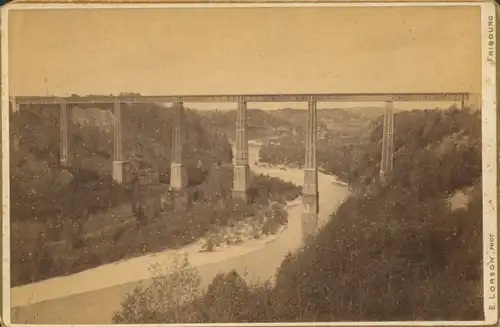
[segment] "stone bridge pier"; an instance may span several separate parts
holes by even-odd
[[[14,97],[10,97],[10,106],[11,112],[15,113],[19,115],[20,113],[20,104],[16,101],[16,97],[12,96]]]
[[[480,93],[470,93],[462,99],[461,105],[461,109],[469,108],[469,109],[474,111],[479,110],[482,106],[482,94]]]
[[[20,135],[21,129],[19,125],[17,125],[17,129],[15,130],[12,129],[12,125],[10,128],[10,134],[11,140],[12,150],[15,151],[19,150],[20,144]],[[20,115],[20,105],[16,102],[16,98],[12,96],[9,102],[10,112]]]
[[[248,200],[248,195],[249,179],[250,175],[249,171],[247,129],[247,103],[242,97],[238,101],[237,109],[236,132],[235,154],[233,170],[233,197],[244,200],[246,203]]]
[[[122,116],[121,103],[119,100],[115,100],[113,104],[114,124],[114,132],[113,157],[112,176],[114,181],[122,185],[126,180],[126,161],[124,156],[123,145],[123,139]]]
[[[71,107],[68,108],[67,101],[62,100],[60,104],[60,164],[62,168],[68,168],[70,165],[71,154],[70,149],[70,129],[72,125],[72,114]]]
[[[385,103],[385,108],[383,124],[382,151],[380,173],[380,181],[382,185],[386,185],[388,181],[388,176],[393,169],[394,155],[394,103],[390,101]]]
[[[318,173],[316,157],[317,127],[317,103],[312,99],[308,101],[308,112],[306,133],[305,154],[304,176],[303,195],[302,233],[304,239],[315,234],[318,227],[319,201],[318,180]]]
[[[182,101],[176,100],[173,104],[174,110],[174,114],[172,136],[172,158],[170,176],[170,189],[176,191],[182,190],[188,186],[188,180],[187,171],[184,162],[185,128],[185,111]]]

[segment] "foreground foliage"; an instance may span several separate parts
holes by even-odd
[[[76,155],[68,172],[58,166],[58,150],[57,111],[26,110],[14,118],[13,129],[17,128],[20,139],[19,149],[12,154],[11,213],[12,284],[17,285],[77,272],[107,263],[148,253],[181,247],[234,222],[265,211],[271,202],[282,204],[300,195],[300,188],[266,176],[254,176],[251,191],[252,203],[246,204],[232,199],[232,184],[231,149],[227,138],[201,125],[200,117],[189,109],[186,116],[190,145],[187,154],[187,166],[190,179],[188,191],[178,196],[170,193],[165,209],[161,210],[160,199],[168,190],[168,185],[162,184],[140,190],[140,209],[130,207],[138,200],[138,195],[111,180],[112,144],[112,131],[106,126],[84,125],[73,129],[74,143],[72,149]],[[126,155],[139,161],[147,168],[157,168],[163,181],[168,180],[171,142],[171,110],[152,105],[144,105],[137,109],[123,108],[124,129],[131,132],[125,134]]]
[[[275,285],[249,285],[234,272],[215,278],[212,283],[220,287],[208,287],[198,299],[184,305],[183,310],[190,313],[174,322],[360,321],[421,320],[483,320],[482,280],[482,218],[480,113],[450,109],[445,111],[420,111],[397,113],[396,118],[400,132],[396,139],[396,169],[391,178],[390,187],[382,187],[378,182],[378,162],[376,152],[380,152],[380,145],[368,145],[363,155],[367,160],[359,162],[353,169],[358,175],[349,177],[355,186],[353,195],[342,204],[329,223],[298,252],[287,255],[277,272]],[[458,191],[467,192],[468,201],[458,208],[451,207],[449,199]],[[156,322],[173,321],[169,310]],[[373,140],[380,136],[380,125],[374,125]]]
[[[190,318],[183,309],[184,305],[197,299],[200,294],[200,277],[190,264],[186,257],[174,256],[172,262],[163,265],[159,263],[150,267],[152,279],[139,285],[129,294],[124,299],[122,303],[124,310],[115,314],[112,320],[116,323],[151,323],[157,321],[164,321],[167,323],[185,320]]]

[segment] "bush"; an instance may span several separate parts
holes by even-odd
[[[144,284],[136,287],[133,292],[127,295],[122,302],[120,310],[113,315],[113,323],[124,324],[151,323],[157,321],[168,323],[179,321],[191,321],[190,314],[182,309],[185,304],[192,302],[200,296],[200,278],[197,272],[190,264],[186,256],[182,259],[177,255],[170,265],[165,262],[164,266],[155,265],[150,268],[152,280],[149,284]]]
[[[265,235],[275,235],[278,231],[283,225],[278,222],[277,220],[271,219],[270,220],[266,220],[262,227],[262,233]]]
[[[284,204],[297,198],[301,193],[302,187],[289,182],[285,182],[278,178],[272,177],[265,175],[257,175],[252,179],[251,191],[255,194],[253,197],[253,203],[260,205],[266,205],[270,202],[277,202],[281,204]]]
[[[214,238],[209,236],[206,240],[202,247],[202,251],[209,252],[213,252],[218,245],[215,241]]]
[[[249,291],[245,281],[233,270],[226,275],[222,274],[218,274],[212,281],[203,297],[203,301],[204,307],[203,314],[207,316],[210,323],[214,317],[216,317],[216,322],[237,322],[239,317],[245,314],[247,309],[246,304]]]
[[[120,310],[114,314],[113,323],[193,323],[236,322],[257,322],[270,316],[269,299],[271,286],[268,282],[261,285],[248,285],[242,277],[234,270],[226,274],[220,273],[215,276],[213,280],[203,292],[198,291],[197,282],[192,282],[196,273],[178,279],[163,277],[164,283],[153,282],[157,287],[138,287],[126,296],[122,302]],[[195,290],[193,296],[186,296],[182,298],[187,301],[178,301],[179,294],[186,294],[185,290]],[[174,281],[179,281],[180,285],[187,285],[186,289],[174,286]],[[185,275],[186,270],[182,268],[176,270],[181,275]]]

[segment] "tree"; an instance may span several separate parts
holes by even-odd
[[[246,304],[249,293],[249,289],[243,278],[241,278],[237,272],[233,270],[227,274],[219,274],[214,278],[212,282],[208,287],[206,292],[203,297],[204,307],[209,322],[239,322],[247,312],[247,308]]]
[[[186,255],[183,256],[175,255],[171,263],[164,263],[163,266],[158,263],[150,266],[151,280],[136,287],[133,292],[125,296],[124,300],[122,301],[120,310],[113,315],[113,323],[131,324],[156,322],[160,321],[167,323],[182,321],[190,318],[182,309],[184,305],[191,302],[200,297],[201,294],[199,289],[201,280],[197,272],[190,264]]]

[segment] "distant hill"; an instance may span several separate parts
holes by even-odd
[[[364,144],[370,141],[370,132],[379,117],[380,109],[375,114],[375,109],[369,115],[341,109],[319,109],[318,114],[318,127],[317,158],[320,169],[328,173],[336,175],[340,180],[348,181],[349,167],[353,165],[352,157],[359,151],[364,150]],[[305,149],[305,140],[303,132],[292,135],[283,136],[276,144],[269,143],[260,149],[260,161],[275,164],[282,164],[301,167],[304,163]],[[293,124],[301,124],[302,129],[307,120],[307,110],[293,109],[283,109],[269,113],[276,117],[286,120]]]
[[[247,109],[247,113],[248,135],[249,139],[253,139],[271,136],[284,136],[297,135],[302,137],[304,128],[307,121],[307,110],[299,109],[284,108],[277,110]],[[318,126],[322,129],[336,130],[340,133],[345,130],[348,135],[351,129],[365,129],[378,117],[383,113],[383,108],[355,108],[351,109],[318,109]],[[236,114],[236,110],[223,111],[206,110],[197,112],[204,118],[203,123],[215,127],[233,139],[235,134]]]
[[[248,139],[255,139],[289,133],[301,128],[292,124],[283,118],[275,116],[269,111],[258,109],[248,109],[247,112]],[[236,127],[236,110],[225,111],[206,110],[197,112],[203,117],[203,124],[215,128],[227,135],[230,139],[234,139]]]
[[[334,126],[343,125],[347,123],[357,123],[361,121],[371,121],[383,114],[383,108],[376,107],[369,108],[330,109],[328,108],[318,109],[318,113],[317,117],[319,122],[327,124],[334,124]],[[307,117],[307,110],[299,109],[285,108],[282,109],[269,112],[274,116],[287,121],[294,125],[301,126],[305,124]]]

